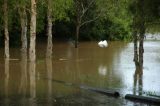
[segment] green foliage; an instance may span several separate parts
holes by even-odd
[[[131,40],[131,36],[130,29],[125,27],[123,24],[117,23],[111,23],[114,24],[110,26],[109,31],[109,36],[110,34],[109,39],[112,40],[119,40],[130,41]]]
[[[39,0],[38,2],[37,0],[37,24],[36,28],[37,26],[36,30],[38,34],[46,30],[45,26],[46,22],[45,24],[45,19],[47,16],[47,12],[46,14],[47,9],[45,5],[44,6],[44,1],[43,0]]]
[[[128,28],[124,29],[126,28],[122,25],[124,24],[116,23],[114,23],[114,22],[110,20],[109,20],[106,19],[97,21],[93,24],[92,24],[85,26],[81,33],[82,33],[81,39],[92,40],[105,40],[103,39],[112,40],[123,40],[127,41],[131,40],[131,36],[130,29]]]
[[[148,23],[146,32],[154,34],[155,33],[159,33],[160,31],[160,24],[158,23],[154,24],[149,24]]]
[[[132,0],[129,5],[128,8],[129,6],[129,10],[133,16],[133,17],[137,17],[136,18],[137,27],[141,27],[137,25],[142,21],[142,17],[143,15],[143,19],[145,22],[145,27],[148,28],[152,26],[152,25],[159,24],[160,18],[160,10],[159,5],[160,7],[160,1],[158,0],[144,0],[143,4],[141,4],[141,0]],[[141,11],[143,8],[143,14],[142,16],[142,11]]]
[[[67,13],[71,7],[72,5],[72,0],[51,0],[52,5],[51,10],[52,8],[52,19],[54,24],[56,22],[54,21],[60,20],[64,20],[68,21],[70,20]],[[37,33],[47,32],[44,30],[46,30],[47,18],[47,0],[46,1],[42,0],[39,0],[37,3]]]
[[[129,2],[125,0],[121,0],[118,2],[113,1],[115,0],[107,0],[107,2],[106,2],[103,0],[96,0],[96,4],[95,4],[88,10],[86,14],[88,14],[82,19],[84,20],[88,20],[98,16],[99,17],[96,21],[96,22],[85,25],[83,29],[83,26],[80,32],[80,40],[97,40],[101,39],[120,40],[131,40],[131,27],[130,29],[131,23],[131,16],[128,16],[128,10],[127,12]],[[76,20],[75,19],[75,14],[74,4],[73,0],[63,1],[65,0],[56,0],[53,2],[53,20],[56,21],[56,25],[55,27],[56,31],[56,35],[60,36],[60,35],[65,37],[68,38],[67,35],[73,37],[75,33],[75,28],[73,28],[73,25]],[[88,0],[89,1],[84,1],[84,6],[87,3],[90,1]],[[68,20],[68,22],[65,22],[65,20]],[[44,24],[40,24],[41,26]]]
[[[82,22],[96,18],[92,23],[85,24],[82,28],[81,26],[80,35],[80,40],[98,40],[102,39],[113,40],[123,40],[127,41],[132,39],[131,33],[132,31],[132,20],[134,16],[139,16],[140,13],[141,15],[141,11],[139,11],[139,7],[137,7],[140,0],[94,0],[95,1],[93,5],[87,11],[84,17],[83,18]],[[76,16],[74,0],[51,0],[52,2],[51,6],[53,22],[55,31],[53,31],[56,35],[53,37],[57,37],[59,36],[65,38],[65,39],[74,38],[75,34],[75,28]],[[30,13],[30,1],[28,0],[12,0],[8,2],[9,18],[9,30],[11,41],[11,45],[17,45],[20,40],[20,34],[21,30],[20,25],[20,20],[18,12],[18,8],[23,9],[21,8],[26,8],[28,14]],[[160,10],[160,1],[158,0],[144,0],[143,9],[144,7],[144,13],[147,30],[149,32],[155,32],[155,29],[159,32]],[[47,26],[47,0],[38,0],[37,3],[37,33],[38,35],[43,34],[43,36],[45,35]],[[0,38],[2,41],[3,31],[3,9],[1,9],[0,12]],[[89,4],[86,4],[93,0],[82,0],[84,2],[84,6]],[[0,7],[3,8],[3,0],[1,0],[0,3]],[[28,30],[29,28],[30,18],[29,14],[28,16]],[[154,25],[155,28],[153,28]]]
[[[55,20],[64,20],[64,19],[68,21],[69,21],[69,18],[67,12],[68,11],[72,8],[73,2],[73,0],[54,0],[53,3],[53,16]]]
[[[108,1],[100,0],[96,0],[96,4],[89,12],[92,14],[87,14],[87,17],[96,17],[98,13],[99,18],[93,23],[95,24],[90,24],[85,26],[84,31],[82,27],[82,30],[81,35],[82,39],[97,40],[101,39],[116,40],[122,40],[129,41],[132,39],[131,34],[131,27],[130,27],[132,23],[132,18],[131,13],[129,16],[128,7],[128,6],[130,2],[125,0],[117,0],[119,1],[111,0],[106,0]]]

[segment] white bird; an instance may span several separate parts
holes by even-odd
[[[107,41],[106,40],[98,42],[99,47],[107,47],[108,45]]]

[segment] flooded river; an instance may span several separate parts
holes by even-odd
[[[119,42],[109,42],[108,47],[104,48],[98,47],[97,42],[81,42],[78,49],[75,49],[71,43],[54,43],[53,48],[53,59],[45,59],[46,49],[46,44],[42,43],[38,43],[36,53],[37,57],[36,62],[28,62],[26,55],[22,54],[21,53],[19,48],[11,48],[10,50],[11,60],[8,61],[3,58],[4,51],[1,47],[0,52],[0,105],[26,106],[45,105],[55,105],[59,106],[68,105],[66,106],[74,105],[72,106],[79,105],[88,106],[92,105],[99,106],[103,105],[116,106],[122,106],[147,105],[144,104],[128,101],[123,98],[125,94],[150,95],[160,96],[160,41],[145,41],[144,46],[144,68],[142,73],[135,71],[135,66],[133,60],[133,43]],[[71,84],[84,85],[92,87],[113,90],[119,91],[121,95],[119,99],[107,96],[72,86]]]

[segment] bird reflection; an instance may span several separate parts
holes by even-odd
[[[104,65],[100,65],[98,69],[98,73],[103,76],[105,76],[107,73],[107,67]]]
[[[137,95],[136,94],[136,90],[138,93],[138,95],[142,95],[143,87],[143,69],[138,67],[137,66],[135,71],[134,78],[134,87],[133,94]]]

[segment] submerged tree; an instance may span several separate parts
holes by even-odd
[[[27,1],[25,0],[20,0],[19,3],[18,7],[18,11],[20,18],[21,32],[21,37],[22,47],[21,48],[22,52],[27,52],[27,29],[28,31],[27,22],[28,24],[27,19],[28,21],[27,14]]]
[[[10,57],[9,52],[9,37],[8,24],[8,0],[4,0],[4,34],[5,38],[4,36],[5,40],[5,58],[9,58]]]
[[[51,58],[52,56],[52,25],[53,27],[52,20],[52,0],[47,0],[47,34],[48,38],[47,43],[47,49],[46,56],[47,58]]]
[[[154,23],[159,20],[160,13],[158,12],[160,12],[158,4],[159,5],[160,5],[160,1],[156,0],[133,0],[130,10],[132,11],[133,15],[133,31],[134,47],[134,61],[137,68],[137,66],[140,67],[142,70],[143,68],[143,58],[144,48],[143,46],[145,34],[147,26],[148,25],[152,23]],[[139,43],[139,47],[138,45]]]
[[[51,0],[47,0],[47,6],[46,4],[47,8],[47,34],[48,38],[47,43],[47,49],[46,56],[47,58],[51,58],[52,56],[53,41],[52,43],[53,34],[52,29],[53,25],[57,19],[58,20],[66,19],[68,18],[67,13],[66,11],[70,9],[68,8],[70,8],[72,4],[72,0],[53,0],[55,1]]]
[[[137,66],[143,68],[143,57],[144,49],[143,44],[144,40],[145,28],[146,30],[145,23],[146,21],[145,20],[144,5],[144,0],[137,0],[136,2],[136,6],[135,8],[136,10],[133,22],[134,27],[133,31],[134,30],[133,34],[135,35],[133,35],[134,41],[134,61],[137,68]],[[139,47],[138,46],[138,40],[139,42]],[[138,47],[139,49],[138,51]]]
[[[29,53],[29,57],[30,61],[35,61],[36,57],[35,51],[36,41],[36,13],[37,15],[36,10],[36,1],[35,0],[31,0],[31,14],[30,29],[30,44]]]
[[[79,47],[78,46],[78,42],[80,30],[81,27],[86,24],[96,20],[98,18],[96,17],[91,18],[93,19],[89,19],[85,20],[85,18],[87,14],[87,13],[95,3],[95,0],[74,0],[74,4],[76,19],[76,28],[75,43],[75,48]]]

